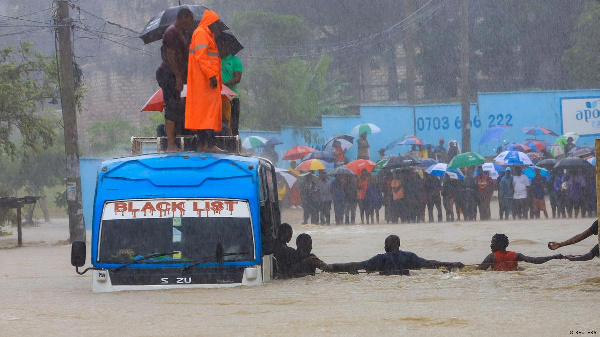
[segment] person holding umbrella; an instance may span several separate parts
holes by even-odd
[[[231,53],[229,46],[226,42],[229,35],[226,30],[218,41],[222,67],[221,73],[223,84],[239,95],[238,85],[242,79],[243,67],[241,60],[236,56]],[[229,125],[233,136],[239,135],[240,97],[236,97],[230,102],[231,110],[231,115],[229,121]]]
[[[484,171],[481,165],[477,169],[478,176],[477,174],[476,182],[478,186],[478,205],[480,216],[480,220],[491,220],[491,215],[490,204],[494,189],[494,181],[490,178],[489,171]]]
[[[527,221],[528,215],[528,197],[530,186],[529,180],[526,176],[522,174],[522,168],[519,166],[514,166],[514,174],[512,182],[513,192],[514,208],[513,217],[513,221],[517,216],[519,219],[523,218]]]
[[[226,27],[215,12],[207,9],[203,14],[202,18],[192,37],[192,41],[189,47],[188,80],[187,101],[185,111],[185,129],[197,130],[198,140],[198,151],[218,153],[224,151],[216,146],[214,133],[222,131],[222,111],[221,88],[222,84],[221,71],[221,61],[215,39],[219,38],[221,33]]]
[[[367,132],[362,132],[358,141],[357,140],[358,146],[358,154],[357,159],[362,159],[369,160],[370,157],[369,152],[370,145],[367,139]]]
[[[183,134],[185,115],[185,106],[181,99],[181,92],[185,83],[187,83],[188,67],[188,42],[185,37],[185,31],[189,31],[193,28],[194,20],[194,16],[190,9],[184,7],[180,9],[177,15],[176,21],[167,28],[162,38],[161,55],[162,62],[156,72],[156,80],[163,93],[165,126],[167,139],[167,152],[175,152],[178,150],[175,140],[177,134]]]
[[[344,214],[345,206],[345,198],[344,187],[346,180],[345,175],[336,175],[331,187],[332,191],[332,197],[334,212],[335,222],[337,226],[343,223]]]
[[[498,191],[500,220],[508,220],[511,213],[513,213],[513,200],[514,192],[512,182],[511,168],[508,167],[501,178],[498,184]]]
[[[332,194],[332,181],[328,177],[325,171],[321,170],[319,173],[319,179],[317,183],[318,193],[320,200],[319,211],[320,209],[320,223],[323,225],[330,225],[330,214],[333,197]]]

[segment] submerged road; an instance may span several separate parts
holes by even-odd
[[[70,247],[59,241],[68,235],[66,220],[24,229],[24,249],[11,248],[13,237],[0,237],[0,309],[0,336],[43,335],[149,335],[153,336],[194,335],[254,336],[259,335],[339,335],[360,336],[383,335],[487,335],[491,336],[524,335],[563,336],[578,332],[600,332],[600,322],[595,318],[600,307],[598,296],[600,292],[600,260],[576,263],[563,260],[551,261],[542,265],[521,264],[518,272],[480,272],[468,267],[462,272],[445,273],[439,270],[414,271],[410,277],[398,276],[323,274],[291,280],[277,280],[259,287],[242,287],[231,289],[202,289],[109,293],[98,294],[91,291],[91,275],[78,276],[70,265]],[[563,240],[586,229],[592,223],[590,219],[562,220],[498,221],[421,224],[332,226],[299,225],[300,211],[288,210],[282,216],[294,226],[294,237],[304,231],[313,237],[314,253],[327,262],[360,261],[383,251],[383,241],[388,234],[398,234],[402,240],[401,249],[412,251],[425,258],[474,264],[482,261],[489,252],[489,241],[494,233],[506,233],[511,242],[509,249],[532,256],[551,255],[545,244],[550,240]],[[558,249],[563,254],[586,253],[598,242],[593,236],[577,245]]]

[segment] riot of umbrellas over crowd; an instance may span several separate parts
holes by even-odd
[[[434,146],[413,135],[404,136],[379,151],[379,158],[372,161],[368,137],[381,131],[379,127],[370,123],[356,125],[349,134],[334,135],[316,148],[305,146],[295,146],[287,150],[281,159],[289,162],[288,168],[276,168],[280,203],[282,207],[303,208],[303,223],[323,224],[355,224],[357,209],[361,223],[380,223],[380,210],[384,207],[383,220],[388,223],[441,222],[460,220],[470,221],[491,219],[490,202],[497,189],[500,219],[522,219],[548,217],[545,199],[549,199],[553,217],[592,216],[596,215],[595,162],[594,148],[590,146],[577,146],[578,133],[569,133],[559,136],[551,130],[539,126],[522,128],[524,133],[534,137],[521,143],[509,143],[504,140],[495,157],[486,158],[474,152],[461,153],[458,142],[451,139],[446,150],[443,138]],[[280,160],[274,146],[283,144],[279,139],[248,136],[241,145],[250,152],[260,149],[258,155],[276,163]],[[500,140],[507,126],[490,128],[482,137],[480,144]],[[356,160],[349,160],[345,152],[355,144],[358,148]],[[555,143],[537,139],[538,134],[556,137]],[[395,149],[401,149],[399,154],[385,155]],[[331,220],[331,207],[335,216]]]

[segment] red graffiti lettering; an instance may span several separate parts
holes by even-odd
[[[152,204],[151,202],[146,202],[144,206],[142,207],[141,211],[144,212],[144,216],[147,216],[147,211],[150,211],[150,214],[153,215],[156,210]]]
[[[226,206],[227,204],[227,210],[231,213],[229,214],[233,215],[234,207],[234,205],[238,203],[237,201],[225,201]]]
[[[181,218],[182,217],[185,215],[185,202],[172,202],[171,207],[172,213],[173,211],[173,216],[175,216],[175,211],[178,210],[179,210]]]
[[[115,202],[114,205],[114,211],[116,216],[118,212],[121,212],[121,215],[124,216],[124,212],[127,211],[127,203],[123,202]]]
[[[156,204],[156,209],[159,210],[160,214],[159,216],[162,218],[164,216],[168,215],[171,209],[170,206],[171,205],[167,202],[160,202]]]
[[[223,202],[219,201],[213,201],[211,204],[211,208],[215,214],[221,214],[221,213],[224,209],[224,207]]]
[[[133,206],[133,202],[128,202],[128,204],[129,212],[132,213],[134,219],[135,217],[136,219],[136,213],[140,210],[138,209],[134,209]]]
[[[210,204],[209,202],[205,202],[205,208],[199,208],[198,206],[198,202],[193,202],[193,210],[198,214],[198,218],[202,216],[202,212],[206,212],[206,216],[208,217],[208,213],[210,209]]]

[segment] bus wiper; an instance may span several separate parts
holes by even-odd
[[[170,255],[172,255],[179,252],[177,251],[172,251],[174,252],[162,253],[156,253],[144,256],[140,258],[131,261],[120,266],[113,270],[116,272],[119,271],[127,266],[131,265],[132,264],[153,258],[165,256]]]
[[[216,257],[208,257],[198,260],[194,261],[193,263],[189,265],[184,267],[181,271],[184,272],[200,264],[208,262],[219,262],[218,257],[214,256]],[[223,256],[231,256],[246,255],[250,253],[246,252],[240,252],[238,253],[224,253]]]

